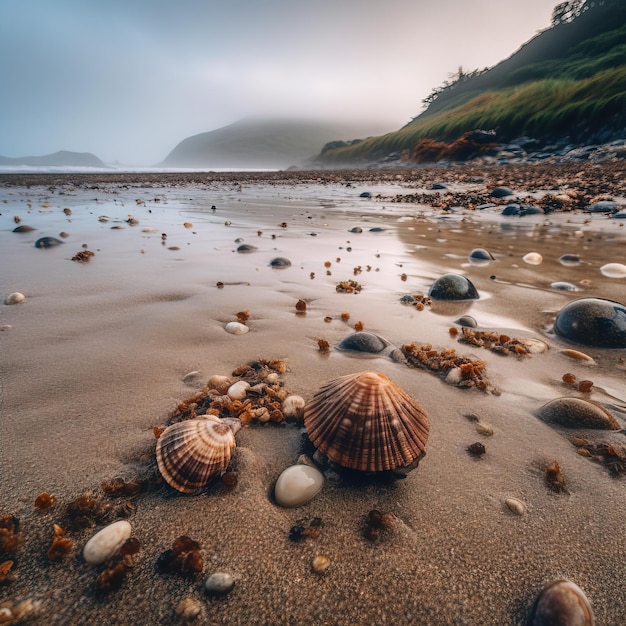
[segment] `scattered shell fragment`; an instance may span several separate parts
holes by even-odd
[[[210,480],[223,474],[228,467],[236,443],[233,429],[228,422],[214,416],[208,416],[203,418],[186,420],[172,425],[166,429],[157,440],[156,455],[159,471],[169,485],[183,493],[195,493],[201,490]]]
[[[595,363],[594,359],[590,356],[582,352],[576,350],[570,349],[564,349],[559,352],[567,357],[572,359],[586,362],[591,364]]]
[[[605,276],[613,278],[622,278],[626,277],[626,265],[619,263],[609,263],[600,267],[600,272]]]
[[[428,419],[423,410],[413,398],[385,376],[376,372],[362,372],[336,378],[323,385],[304,408],[304,423],[310,440],[317,449],[341,466],[357,470],[373,472],[401,469],[414,469],[424,455],[429,429]]]
[[[224,328],[228,333],[236,335],[241,335],[246,334],[250,330],[248,326],[239,322],[234,322],[234,321],[226,324]]]
[[[313,558],[312,564],[312,570],[317,574],[324,574],[330,566],[331,562],[329,558],[325,555],[318,555]]]
[[[505,500],[505,504],[511,512],[516,515],[521,516],[527,513],[527,508],[526,504],[522,501],[516,498],[509,498]]]
[[[4,303],[6,305],[11,305],[23,303],[25,301],[25,297],[22,293],[18,292],[13,292],[5,298]]]
[[[609,411],[599,405],[587,400],[573,397],[560,397],[545,404],[539,409],[538,416],[545,421],[567,428],[584,428],[606,430],[620,430],[621,426]]]
[[[303,414],[303,409],[305,405],[305,400],[301,396],[295,395],[290,395],[284,399],[282,406],[282,411],[285,417],[301,418]]]
[[[129,522],[124,520],[120,520],[109,525],[97,532],[85,545],[83,551],[83,557],[86,562],[93,565],[97,565],[102,563],[111,558],[120,546],[130,537],[131,531],[131,526]]]
[[[234,589],[235,581],[230,574],[222,572],[216,572],[210,576],[205,582],[204,587],[205,593],[209,595],[224,596],[230,593]]]
[[[203,616],[204,609],[202,603],[195,598],[190,597],[186,597],[179,602],[176,608],[175,613],[180,620],[186,623],[192,622],[198,620]]]
[[[324,477],[322,473],[314,467],[302,464],[287,467],[281,474],[276,482],[274,493],[277,502],[280,506],[287,507],[295,507],[300,506],[310,501],[321,489],[324,483]]]
[[[475,429],[477,433],[482,435],[485,436],[491,436],[495,433],[493,429],[490,425],[479,422],[475,424]]]
[[[536,252],[530,252],[523,256],[522,260],[526,263],[530,265],[539,265],[542,263],[543,259],[542,255]]]
[[[226,376],[222,375],[214,375],[209,378],[207,385],[209,389],[214,389],[223,395],[226,395],[230,386],[235,382],[230,378]]]
[[[234,383],[229,387],[227,391],[227,395],[233,400],[241,400],[245,397],[247,393],[250,388],[250,384],[246,381],[241,380]]]

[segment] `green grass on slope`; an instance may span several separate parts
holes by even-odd
[[[607,126],[618,127],[626,125],[626,65],[601,71],[589,78],[578,80],[569,78],[537,80],[498,91],[490,91],[477,96],[451,110],[447,110],[414,122],[396,132],[363,141],[353,146],[330,151],[325,154],[325,161],[339,163],[378,159],[390,153],[411,150],[419,139],[427,137],[451,142],[464,133],[475,129],[496,130],[499,140],[508,140],[524,135],[539,138],[550,138],[568,135],[574,138]]]

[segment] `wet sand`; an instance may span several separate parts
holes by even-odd
[[[624,204],[623,163],[379,171],[145,175],[0,176],[1,293],[23,292],[24,304],[0,307],[0,366],[0,515],[15,515],[20,521],[21,546],[13,557],[15,579],[0,585],[0,603],[34,599],[40,607],[25,619],[34,624],[147,624],[176,622],[176,607],[183,598],[195,598],[201,609],[200,624],[523,624],[541,586],[558,577],[570,578],[587,593],[600,625],[626,622],[622,583],[626,575],[624,481],[580,454],[564,434],[536,418],[537,409],[553,398],[570,395],[602,403],[626,426],[626,351],[572,346],[553,334],[552,325],[559,308],[577,297],[594,296],[626,303],[626,279],[604,277],[598,268],[609,262],[626,262],[625,221],[580,211],[580,204],[605,193]],[[136,510],[129,519],[142,550],[120,589],[98,598],[93,587],[100,569],[84,563],[81,548],[101,525],[68,533],[76,548],[63,560],[51,563],[46,555],[55,523],[66,524],[65,504],[87,491],[115,505],[104,521],[116,520],[117,501],[105,498],[99,485],[115,476],[134,477],[138,461],[154,448],[153,426],[165,426],[177,404],[201,389],[211,374],[230,374],[237,366],[261,359],[283,359],[285,388],[308,399],[326,380],[348,373],[374,369],[386,375],[417,399],[431,420],[426,457],[408,478],[394,483],[330,481],[313,501],[296,509],[279,508],[270,498],[273,482],[302,452],[303,430],[297,423],[252,425],[239,431],[232,466],[239,478],[233,490],[217,484],[199,496],[180,496],[164,485],[132,498]],[[397,346],[417,341],[483,359],[497,394],[453,387],[433,374],[382,358],[318,351],[319,338],[333,346],[352,332],[356,321]],[[508,185],[524,197],[577,191],[579,202],[568,211],[519,218],[500,216],[501,208],[474,210],[495,185]],[[517,359],[459,343],[449,330],[463,313],[475,317],[480,328],[547,342],[549,351]],[[481,293],[478,301],[426,306],[422,312],[399,301],[403,294],[427,293],[432,281],[445,272],[465,273]],[[191,579],[158,573],[156,559],[182,533],[201,543],[205,557],[203,574]],[[363,536],[363,519],[372,508],[395,515],[394,526],[373,543]],[[231,573],[237,585],[227,597],[213,600],[202,593],[203,581],[216,570]],[[322,518],[321,536],[292,542],[288,531],[300,519]],[[545,483],[545,467],[556,459],[566,477],[568,493],[554,493]],[[226,334],[223,326],[243,310],[250,311],[249,332],[241,336]],[[595,383],[586,395],[561,382],[565,372]],[[466,255],[481,246],[497,258],[485,266],[471,265]],[[578,348],[594,358],[593,367],[564,357],[562,348]],[[47,512],[36,511],[33,501],[43,491],[55,495],[57,504]],[[68,233],[61,246],[36,250],[36,239]],[[323,577],[310,570],[316,554],[326,554],[332,563]],[[359,294],[336,293],[336,283],[352,279],[363,285]],[[512,496],[525,502],[529,512],[517,517],[503,502]],[[492,437],[478,434],[468,412],[494,428]],[[555,280],[573,282],[581,291],[563,292],[549,287]],[[429,191],[433,182],[448,182],[454,197]],[[623,433],[581,433],[625,444]],[[293,265],[279,271],[268,266],[274,257],[287,257]],[[578,254],[583,262],[567,267],[557,260],[564,254]],[[532,266],[521,259],[527,252],[540,252],[544,262]],[[84,248],[96,253],[86,264],[70,260]],[[487,452],[477,459],[465,447],[479,440]],[[15,217],[38,230],[14,234]],[[240,242],[256,246],[255,252],[237,253]],[[306,316],[295,314],[299,299],[307,301]],[[182,379],[193,370],[200,374],[187,383]]]

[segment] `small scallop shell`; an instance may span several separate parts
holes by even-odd
[[[325,384],[304,407],[304,423],[310,440],[318,450],[343,467],[370,472],[393,470],[410,466],[414,467],[424,454],[429,430],[428,420],[423,410],[412,397],[382,374],[375,372],[361,372],[340,377]]]
[[[282,412],[285,417],[292,417],[301,418],[305,404],[304,399],[300,396],[295,395],[291,395],[286,397],[282,405]]]
[[[229,387],[232,385],[233,381],[229,377],[221,375],[214,375],[209,378],[207,385],[209,389],[214,389],[224,396],[227,392]]]
[[[525,255],[522,259],[525,263],[532,265],[539,265],[542,263],[543,259],[542,255],[536,252],[530,252]]]
[[[233,428],[226,422],[214,416],[208,416],[204,418],[188,420],[174,424],[166,429],[157,440],[156,457],[160,473],[170,486],[184,493],[194,493],[200,491],[211,479],[219,476],[225,472],[230,462],[232,452],[235,447],[235,438]]]

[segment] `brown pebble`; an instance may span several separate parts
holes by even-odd
[[[313,560],[312,565],[312,569],[315,573],[320,574],[324,574],[329,567],[331,563],[330,559],[325,555],[317,555]]]
[[[466,447],[466,449],[471,455],[476,456],[480,456],[485,454],[486,450],[483,444],[479,442],[476,442]]]
[[[295,307],[298,312],[304,312],[306,311],[307,305],[305,301],[301,299],[296,303]]]

